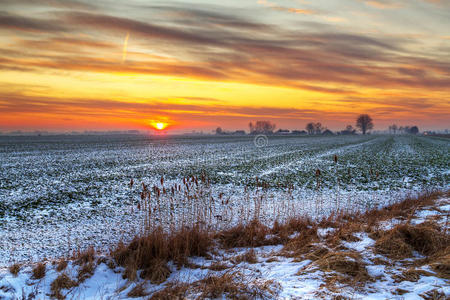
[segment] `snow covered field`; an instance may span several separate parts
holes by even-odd
[[[201,137],[153,138],[140,136],[20,137],[0,137],[0,267],[13,263],[59,256],[90,245],[105,249],[121,239],[127,240],[141,228],[142,218],[136,211],[142,181],[150,187],[159,184],[162,175],[167,186],[181,183],[184,177],[206,175],[209,180],[208,196],[229,202],[233,210],[229,218],[216,225],[223,226],[234,222],[233,216],[251,218],[255,196],[265,194],[260,203],[261,219],[271,222],[280,217],[287,217],[294,209],[296,214],[325,215],[337,209],[361,210],[382,205],[425,189],[448,188],[450,160],[448,139],[416,136],[371,136],[310,137],[269,137],[268,147],[256,148],[251,137]],[[219,205],[214,209],[218,214],[226,215],[225,208]],[[181,215],[185,207],[176,206],[177,215]],[[132,178],[135,184],[130,188],[129,183]],[[316,176],[316,169],[320,169],[320,177]],[[258,185],[264,185],[264,190],[258,190]],[[338,162],[334,163],[334,155],[338,156]]]

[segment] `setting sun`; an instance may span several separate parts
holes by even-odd
[[[153,127],[158,130],[162,130],[166,128],[167,127],[167,123],[159,122],[154,122],[156,123],[152,123]]]

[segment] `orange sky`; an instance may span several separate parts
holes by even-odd
[[[371,114],[377,130],[386,129],[389,124],[418,125],[420,129],[444,129],[450,127],[450,35],[450,2],[434,0],[394,0],[238,1],[138,1],[85,1],[79,0],[51,1],[3,0],[0,16],[0,131],[25,130],[44,130],[55,131],[132,129],[147,130],[155,122],[169,123],[168,130],[175,132],[197,130],[208,132],[218,126],[231,130],[246,129],[249,121],[270,120],[276,123],[278,128],[303,129],[308,122],[317,121],[332,129],[341,129],[353,123],[359,113]]]

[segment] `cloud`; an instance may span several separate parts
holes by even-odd
[[[67,12],[65,15],[65,20],[71,23],[75,26],[86,27],[108,30],[112,30],[129,31],[136,35],[149,38],[155,38],[178,41],[195,44],[218,45],[223,45],[223,42],[215,38],[178,29],[166,27],[140,21],[133,20],[126,18],[107,15],[79,12]]]
[[[400,1],[386,0],[364,0],[365,3],[370,6],[380,9],[393,9],[400,8],[404,6],[404,4],[399,2]]]
[[[32,7],[43,8],[43,7],[50,8],[68,9],[87,10],[92,10],[98,7],[91,2],[93,1],[64,0],[65,1],[55,0],[2,0],[2,7],[12,9],[16,8],[20,10],[24,8],[28,9]]]
[[[130,53],[125,64],[118,64],[120,57],[98,55],[103,48],[108,51],[121,51],[123,40],[115,44],[84,37],[54,37],[38,40],[23,39],[17,42],[21,49],[33,47],[41,50],[34,53],[16,51],[13,58],[0,60],[0,67],[5,68],[16,68],[21,65],[31,68],[83,71],[109,73],[124,73],[188,77],[208,80],[242,82],[266,85],[286,86],[326,93],[355,93],[355,86],[386,88],[403,88],[422,87],[446,89],[450,86],[450,79],[445,77],[450,72],[450,62],[415,56],[406,50],[403,39],[375,35],[371,36],[352,33],[327,31],[323,29],[319,32],[283,30],[276,28],[261,32],[257,29],[247,33],[226,30],[220,27],[187,31],[179,28],[163,26],[150,23],[111,16],[77,12],[61,14],[71,27],[80,26],[87,30],[100,29],[106,32],[118,32],[122,38],[128,32],[142,45],[150,44],[155,51],[159,48],[177,59],[163,60],[146,55],[134,56]],[[170,49],[165,48],[165,43],[155,44],[154,40],[170,41]],[[328,83],[341,84],[340,88],[330,88]],[[49,55],[48,50],[66,55]],[[420,74],[411,70],[424,70]],[[184,53],[180,55],[179,49],[183,49]],[[30,60],[31,54],[35,59]],[[410,65],[405,69],[404,64]]]
[[[257,0],[258,4],[260,4],[273,10],[291,13],[297,14],[308,15],[317,14],[317,12],[313,10],[307,9],[302,9],[290,7],[281,6],[273,2],[271,2],[267,0]]]
[[[16,15],[3,12],[0,12],[0,30],[5,29],[9,30],[24,31],[34,32],[36,31],[49,32],[53,32],[64,31],[67,29],[59,24],[60,23],[53,20],[33,18]]]
[[[157,75],[204,80],[284,87],[323,94],[331,95],[343,105],[354,106],[360,102],[380,107],[375,113],[396,109],[413,113],[414,109],[435,110],[435,101],[423,101],[425,92],[431,95],[448,93],[450,86],[450,60],[445,51],[445,36],[441,33],[437,34],[440,43],[429,42],[433,37],[428,35],[385,34],[380,26],[380,32],[363,30],[354,26],[335,26],[319,21],[329,16],[322,11],[314,10],[297,11],[304,16],[297,21],[270,19],[258,14],[268,11],[258,7],[236,12],[224,6],[205,5],[196,7],[178,3],[173,4],[137,3],[117,4],[131,10],[110,9],[105,6],[88,11],[83,8],[57,7],[57,3],[49,0],[41,7],[42,13],[26,16],[11,12],[0,14],[0,30],[8,33],[0,50],[0,67],[1,71],[27,72],[36,76],[47,74],[60,77],[80,75],[74,72],[118,74]],[[136,113],[141,109],[160,113],[202,115],[214,114],[237,118],[252,117],[269,117],[304,118],[317,115],[318,111],[247,107],[230,107],[218,104],[208,109],[208,104],[203,105],[196,100],[185,97],[185,102],[194,101],[196,105],[186,106],[172,103],[163,111],[164,101],[156,100],[147,105],[110,102],[90,101],[107,107],[97,109],[107,116],[109,110],[122,109]],[[67,114],[62,100],[58,102],[32,98],[31,102],[16,107],[15,112],[33,110],[37,112],[50,110],[56,113]],[[420,92],[421,100],[414,102],[413,98],[401,97],[406,104],[393,100],[393,105],[382,104],[392,100],[389,96],[377,98],[377,102],[367,98],[368,88],[373,91],[396,90],[405,94],[411,91]],[[83,115],[91,107],[88,101],[74,99],[68,105],[77,108]],[[128,31],[131,37],[128,43],[126,61],[122,63],[124,38]],[[270,8],[290,12],[289,8],[265,1],[260,2]],[[378,0],[387,7],[394,2]],[[5,108],[12,110],[15,106],[9,102]],[[19,0],[16,5],[25,5],[26,0]],[[425,102],[433,105],[420,107]],[[74,1],[73,6],[83,1]]]

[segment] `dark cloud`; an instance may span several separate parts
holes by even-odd
[[[93,1],[62,0],[2,0],[1,5],[6,8],[13,9],[15,8],[20,9],[26,8],[27,10],[31,7],[36,7],[40,8],[44,7],[51,8],[72,9],[85,10],[92,10],[98,7],[92,3]]]
[[[0,30],[2,29],[22,31],[32,31],[53,32],[64,31],[67,29],[62,26],[60,22],[56,22],[55,20],[41,19],[21,16],[8,13],[4,12],[0,12]]]
[[[273,27],[268,25],[249,20],[248,17],[240,16],[232,12],[228,8],[220,6],[204,5],[200,8],[194,8],[187,6],[176,6],[162,5],[142,6],[141,4],[140,8],[159,12],[170,18],[172,23],[179,24],[185,26],[191,26],[205,28],[205,25],[209,26],[226,27],[235,28],[241,30],[265,30],[272,31]],[[220,13],[217,11],[228,11],[228,13]]]
[[[209,36],[204,36],[200,34],[179,29],[166,27],[140,21],[133,20],[125,18],[107,15],[78,12],[70,12],[65,14],[66,20],[76,26],[87,27],[108,30],[119,30],[123,32],[131,32],[140,36],[150,38],[154,38],[177,41],[187,43],[192,43],[204,45],[223,45],[223,42],[216,38]]]
[[[52,14],[59,22],[46,19],[27,18],[8,14],[0,14],[0,28],[14,28],[18,30],[38,30],[52,33],[63,30],[61,23],[73,31],[90,37],[54,35],[16,41],[16,51],[8,53],[8,49],[0,49],[0,69],[50,69],[113,73],[125,73],[182,76],[211,80],[245,82],[266,85],[286,86],[331,94],[358,93],[357,87],[394,88],[431,88],[445,90],[450,88],[450,63],[449,58],[417,55],[408,48],[409,40],[389,37],[378,34],[357,34],[322,26],[317,30],[308,29],[303,31],[293,28],[282,28],[224,12],[210,11],[204,8],[162,5],[148,5],[141,8],[164,13],[164,22],[157,18],[148,21],[103,14],[78,11],[60,11]],[[121,44],[111,42],[110,36],[124,36],[129,32],[132,39],[144,47],[166,54],[176,59],[166,60],[128,56],[125,64],[116,58],[104,57],[102,50],[120,53]],[[30,58],[24,63],[24,58]]]

